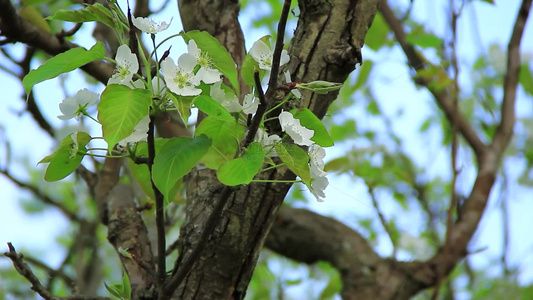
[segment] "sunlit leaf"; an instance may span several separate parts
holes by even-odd
[[[58,20],[79,23],[88,22],[99,21],[103,23],[112,28],[115,28],[115,22],[113,16],[110,11],[106,7],[99,3],[94,3],[96,4],[88,5],[82,9],[76,10],[72,10],[62,9],[57,11],[51,16],[47,17],[47,19],[54,20]]]
[[[258,172],[263,162],[265,153],[259,143],[253,142],[248,147],[243,156],[226,162],[220,166],[217,172],[217,177],[221,183],[229,186],[233,186],[250,183]]]
[[[108,149],[111,150],[118,142],[127,137],[132,133],[135,127],[142,119],[148,115],[151,102],[151,95],[150,91],[143,89],[131,89],[124,85],[110,84],[101,95],[101,99],[98,105],[98,119],[102,126],[104,140],[108,143]]]
[[[280,158],[291,171],[295,174],[300,177],[305,184],[310,185],[311,181],[310,171],[308,163],[309,161],[309,156],[305,151],[295,144],[280,143],[275,145],[276,152]]]
[[[170,190],[174,187],[175,183],[190,171],[200,160],[208,150],[211,144],[211,140],[204,135],[200,135],[194,138],[182,137],[169,139],[156,154],[153,167],[153,179],[155,184],[168,201],[169,200]]]
[[[329,147],[335,145],[323,123],[311,110],[305,108],[303,109],[295,109],[291,111],[296,119],[299,119],[301,125],[309,129],[314,130],[314,136],[310,139],[317,144],[323,147]]]
[[[234,120],[231,114],[222,105],[212,98],[204,95],[201,95],[194,98],[193,103],[196,107],[207,115],[217,119],[230,121]]]
[[[81,162],[85,154],[79,152],[87,150],[85,147],[92,138],[86,132],[77,132],[77,143],[73,140],[73,136],[71,135],[66,136],[62,141],[57,151],[41,160],[39,163],[43,163],[50,162],[45,173],[45,181],[55,181],[63,179],[74,171],[75,171]]]
[[[87,50],[85,48],[79,47],[73,48],[57,55],[48,60],[38,68],[30,71],[23,79],[23,86],[27,94],[35,84],[50,79],[54,78],[64,73],[69,72],[82,66],[90,62],[104,58],[105,50],[104,46],[101,42],[97,42],[91,49]]]

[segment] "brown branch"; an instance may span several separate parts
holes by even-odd
[[[43,262],[35,258],[29,257],[25,257],[25,260],[34,265],[46,271],[50,277],[54,278],[57,277],[61,278],[71,290],[75,290],[76,289],[75,280],[69,276],[59,268],[58,270],[54,269]]]
[[[392,230],[388,224],[381,210],[380,210],[376,195],[375,196],[375,191],[373,186],[367,183],[368,192],[369,192],[372,202],[373,206],[375,209],[381,224],[385,230],[388,235],[390,240],[393,247],[393,251],[391,256],[394,258],[396,255],[397,249],[397,245],[395,237],[394,239],[394,234]]]
[[[531,8],[532,0],[523,0],[516,19],[511,37],[508,44],[507,63],[507,70],[504,81],[503,90],[504,91],[501,109],[501,121],[495,133],[491,147],[498,153],[502,153],[507,146],[513,134],[513,129],[515,122],[515,107],[517,88],[519,76],[521,60],[520,55],[520,45],[525,27]]]
[[[47,195],[41,191],[35,186],[31,184],[23,182],[14,177],[6,170],[0,170],[0,174],[2,174],[12,182],[18,186],[18,187],[23,188],[28,190],[44,203],[52,206],[58,209],[68,218],[72,221],[80,222],[81,220],[76,214],[68,209],[61,203],[54,200]]]
[[[439,90],[431,86],[431,81],[422,77],[417,77],[417,82],[427,88],[434,96],[438,104],[444,112],[452,124],[457,123],[459,130],[467,142],[472,148],[478,158],[486,151],[487,147],[480,139],[478,135],[470,124],[455,106],[453,99],[447,91]],[[415,50],[414,46],[407,42],[407,36],[402,23],[395,15],[386,0],[381,0],[379,9],[388,25],[392,30],[398,42],[402,48],[408,60],[408,64],[419,73],[431,67],[429,61],[425,59],[421,53]]]
[[[17,15],[15,9],[10,0],[0,0],[0,28],[4,37],[5,35],[10,42],[21,42],[40,49],[53,56],[79,46],[73,43],[59,39],[58,37],[41,30]],[[113,65],[99,61],[95,61],[85,65],[80,68],[101,82],[106,84],[114,69]]]
[[[4,255],[12,260],[14,266],[18,273],[26,278],[32,285],[31,289],[38,293],[42,298],[49,300],[111,300],[106,297],[97,297],[78,295],[66,297],[59,297],[55,296],[49,291],[44,288],[29,266],[23,261],[23,255],[16,252],[14,247],[10,242],[8,245],[9,251],[4,253]]]

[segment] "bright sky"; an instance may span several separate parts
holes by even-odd
[[[385,51],[389,59],[373,72],[373,90],[380,99],[387,99],[387,106],[382,107],[387,115],[392,116],[400,109],[405,110],[395,127],[395,132],[405,139],[404,150],[416,158],[419,165],[429,166],[429,173],[449,176],[448,152],[427,153],[426,149],[439,146],[440,138],[437,134],[420,139],[410,133],[416,132],[430,109],[431,99],[425,91],[416,90],[411,83],[409,70],[405,68],[404,59],[398,48]],[[25,214],[16,199],[32,197],[29,193],[20,190],[5,178],[0,175],[0,188],[3,192],[0,220],[3,228],[0,235],[0,252],[4,252],[6,242],[12,242],[19,249],[28,248],[55,266],[64,255],[55,248],[53,237],[64,231],[68,224],[62,215],[52,208],[31,216]],[[13,156],[25,160],[27,165],[33,168],[41,158],[49,154],[53,144],[37,126],[29,114],[24,112],[24,103],[19,98],[22,92],[18,81],[1,72],[0,79],[4,101],[0,104],[1,125],[0,142],[9,141]],[[494,7],[478,0],[464,10],[464,18],[460,19],[459,56],[468,65],[481,51],[487,52],[488,46],[496,42],[505,48],[518,8],[519,0],[507,1],[499,0]],[[533,283],[533,237],[528,230],[533,227],[531,215],[533,204],[526,196],[532,191],[517,187],[516,180],[524,161],[515,161],[506,171],[510,177],[509,205],[511,234],[509,252],[510,264],[521,269],[519,280],[523,285]],[[325,215],[332,215],[355,228],[360,228],[356,220],[362,217],[377,217],[362,181],[345,176],[331,177],[325,203],[309,202],[310,209]],[[471,257],[475,266],[486,267],[501,255],[502,229],[497,193],[493,193],[485,216],[469,250],[487,248]],[[64,97],[59,79],[39,84],[34,90],[45,117],[56,127],[63,123],[55,117],[60,114],[58,104]],[[404,211],[386,195],[382,195],[380,203],[386,218],[395,218],[402,230],[416,236],[421,231],[422,217],[412,212]],[[447,1],[430,2],[426,1],[415,1],[414,17],[422,21],[433,31],[439,34],[443,34],[445,21],[441,12],[446,9]],[[244,12],[242,19],[247,37],[248,47],[267,31],[246,29],[256,10],[249,9]],[[533,111],[531,101],[522,91],[519,95],[517,113],[521,116],[531,116]],[[533,49],[533,23],[529,20],[521,49]],[[344,146],[327,149],[327,160],[340,156],[347,147],[362,146],[348,141]],[[389,241],[384,234],[376,249],[383,255],[390,255],[392,249]],[[67,89],[70,96],[83,86],[83,79],[79,77],[79,86],[71,81]],[[171,9],[157,16],[161,20],[167,20],[176,13],[176,8],[171,5]],[[374,125],[370,117],[355,111],[361,124]],[[468,190],[473,179],[472,174],[466,174],[460,188]],[[168,32],[177,32],[182,29],[178,18],[174,19]],[[363,48],[363,56],[367,59],[378,58],[381,53],[370,53],[368,48]],[[5,167],[6,147],[0,146],[0,166]],[[13,167],[12,173],[20,179],[29,179],[23,171]],[[178,53],[184,44],[177,38],[173,44],[173,53]],[[85,25],[77,36],[91,36],[91,28]],[[87,47],[92,46],[93,40],[85,39],[79,43]],[[0,267],[10,263],[5,259],[0,259]],[[99,85],[91,89],[100,93],[103,86]],[[65,134],[60,134],[60,138],[76,128],[65,129]],[[495,276],[501,270],[491,268]],[[461,78],[463,83],[467,83],[469,78]],[[408,109],[415,104],[418,110]],[[402,258],[411,259],[407,254]],[[479,32],[480,40],[475,38]]]

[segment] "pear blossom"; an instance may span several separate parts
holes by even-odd
[[[127,85],[131,82],[134,75],[138,70],[139,66],[138,61],[136,55],[132,53],[130,49],[127,45],[124,44],[118,47],[116,56],[115,58],[117,66],[117,70],[108,81],[108,84],[120,84]]]
[[[314,195],[318,202],[323,202],[325,197],[325,190],[327,187],[329,183],[328,179],[324,176],[325,177],[320,177],[312,178],[310,192]]]
[[[327,174],[324,170],[324,163],[323,159],[324,159],[326,154],[325,149],[318,145],[314,144],[310,147],[309,152],[310,159],[309,164],[312,178],[313,177],[323,177],[327,175]]]
[[[249,52],[253,59],[259,63],[259,67],[264,70],[269,71],[271,70],[273,57],[273,50],[266,43],[261,40],[257,40],[253,45]],[[286,50],[282,50],[280,61],[280,66],[285,64],[289,62],[290,58]]]
[[[252,94],[248,94],[244,96],[243,103],[243,112],[246,114],[255,114],[259,105],[259,100]]]
[[[146,116],[135,126],[133,131],[129,136],[118,142],[118,145],[125,148],[128,144],[130,144],[142,141],[146,141],[147,139],[147,134],[149,127],[149,120],[150,122],[149,116]]]
[[[172,21],[172,20],[168,23],[164,21],[160,22],[148,18],[138,17],[134,17],[132,20],[133,25],[143,32],[153,34],[166,30],[169,26]]]
[[[90,106],[95,104],[98,100],[99,94],[91,92],[87,89],[83,89],[78,91],[74,97],[69,97],[64,99],[59,105],[60,110],[63,114],[57,117],[62,120],[67,120],[73,118],[79,120],[82,114],[86,114],[86,109]]]
[[[200,67],[196,75],[201,78],[202,81],[207,84],[211,84],[220,81],[222,75],[218,69],[212,67],[212,62],[210,57],[206,53],[201,51],[197,46],[196,42],[191,39],[188,45],[188,53],[192,55],[196,58],[196,62]]]
[[[291,92],[297,99],[301,99],[302,96],[300,91],[297,89],[292,87]],[[285,70],[284,74],[285,76],[286,83],[291,83],[292,81],[291,77],[290,72],[289,70]]]
[[[278,135],[272,134],[274,135],[267,135],[269,134],[260,128],[258,128],[254,141],[259,142],[270,157],[273,157],[278,156],[276,151],[275,149],[275,145],[281,141],[281,139]]]
[[[201,94],[201,89],[196,88],[200,83],[201,78],[193,73],[196,65],[196,60],[193,55],[186,53],[180,56],[178,60],[178,65],[176,66],[173,60],[168,57],[161,63],[161,69],[168,89],[174,93],[183,96],[195,96]]]
[[[224,107],[227,111],[231,113],[236,112],[243,110],[243,106],[239,102],[238,98],[232,93],[228,92],[221,88],[221,81],[214,83],[210,88],[210,96]]]
[[[294,118],[290,112],[283,111],[279,116],[280,126],[281,124],[282,131],[286,132],[294,141],[298,145],[309,146],[315,143],[311,139],[314,135],[314,131],[304,127],[300,124],[300,120]]]

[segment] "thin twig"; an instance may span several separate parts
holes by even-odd
[[[267,93],[268,95],[270,91],[274,92],[277,88],[279,71],[280,65],[281,55],[283,48],[284,37],[286,25],[289,13],[290,8],[291,0],[285,0],[278,25],[277,32],[277,37],[275,46],[273,54],[273,58],[272,63],[271,72],[268,85],[269,85]]]
[[[261,123],[264,115],[267,111],[268,101],[265,97],[261,84],[259,76],[259,72],[256,70],[254,73],[254,80],[256,88],[257,93],[260,101],[260,103],[254,116],[251,120],[249,127],[248,133],[244,141],[243,148],[247,148],[249,144],[253,141]]]
[[[161,287],[165,283],[166,273],[166,244],[164,212],[164,196],[156,186],[153,180],[153,176],[150,176],[152,188],[155,196],[156,212],[157,245],[157,256],[158,286]],[[151,175],[152,175],[152,169],[156,153],[155,152],[154,132],[155,130],[155,117],[150,114],[150,119],[147,139],[148,149],[148,160],[147,164]]]
[[[375,191],[373,186],[367,183],[368,191],[371,197],[372,203],[378,215],[380,221],[383,227],[387,233],[391,242],[393,246],[393,251],[391,256],[394,258],[396,256],[397,248],[397,244],[392,230],[388,224],[382,212],[379,207],[376,195],[375,196]]]
[[[0,174],[2,174],[12,182],[18,186],[27,189],[35,195],[39,199],[46,204],[50,205],[58,209],[68,218],[72,221],[80,222],[81,220],[75,213],[66,208],[63,204],[56,201],[52,199],[47,195],[42,192],[35,186],[21,181],[14,177],[6,170],[0,170]]]
[[[61,278],[73,291],[75,288],[75,280],[69,276],[60,268],[56,270],[49,266],[43,262],[35,258],[31,257],[25,257],[25,260],[34,265],[44,270],[48,273],[50,277],[57,277]]]

